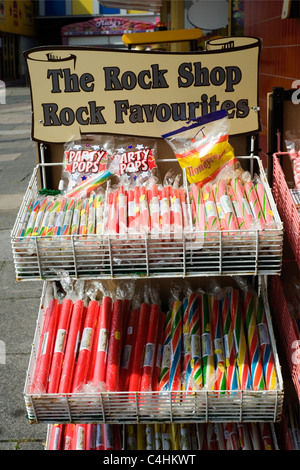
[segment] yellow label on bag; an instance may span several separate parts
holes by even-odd
[[[189,182],[202,186],[210,181],[214,180],[221,170],[226,166],[235,162],[234,150],[227,140],[228,139],[216,142],[208,151],[207,146],[208,145],[196,147],[184,154],[175,154],[181,167],[186,169],[186,175]]]

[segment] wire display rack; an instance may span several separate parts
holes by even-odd
[[[41,331],[45,312],[42,308],[47,290],[47,281],[45,281],[31,354],[24,391],[24,396],[28,418],[33,423],[86,423],[90,422],[109,423],[186,422],[238,422],[265,421],[274,422],[279,421],[282,413],[284,392],[282,378],[272,325],[266,289],[264,281],[262,283],[261,294],[267,321],[270,341],[273,352],[277,377],[277,388],[273,390],[256,391],[250,390],[227,391],[223,392],[203,389],[195,391],[139,392],[108,392],[104,391],[79,393],[31,393]]]
[[[281,270],[283,241],[283,226],[260,159],[255,156],[239,157],[238,159],[252,165],[257,162],[260,177],[262,181],[274,215],[275,224],[272,228],[234,231],[200,231],[193,229],[183,232],[179,235],[171,232],[169,236],[156,238],[146,233],[131,234],[126,237],[108,234],[96,235],[33,236],[20,238],[18,235],[29,201],[37,197],[39,189],[39,174],[46,164],[37,165],[34,170],[14,225],[11,235],[11,241],[16,277],[16,281],[37,280],[50,280],[57,279],[59,271],[64,270],[75,279],[104,279],[112,278],[116,279],[146,277],[196,277],[216,275],[266,275],[279,274]],[[184,173],[184,182],[187,191],[186,177]],[[189,201],[188,212],[190,213]]]

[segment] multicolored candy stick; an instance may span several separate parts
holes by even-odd
[[[202,369],[201,346],[201,324],[199,299],[196,294],[193,293],[188,296],[188,304],[187,308],[188,312],[190,347],[191,352],[190,353],[191,360],[190,361],[191,375],[190,373],[191,383],[185,382],[188,389],[192,388],[196,389],[197,388],[201,389],[203,386],[203,373]]]
[[[35,221],[40,207],[41,201],[42,200],[37,199],[34,203],[32,207],[30,215],[26,228],[24,235],[25,236],[30,236],[34,229],[35,225]]]
[[[92,193],[89,198],[89,207],[88,220],[88,224],[87,233],[90,234],[95,234],[95,221],[96,223],[95,214],[95,195],[96,194]]]
[[[262,301],[260,297],[257,297],[256,302],[256,317],[259,339],[260,346],[262,355],[262,359],[264,374],[264,378],[266,390],[272,390],[276,389],[278,385],[275,365],[275,361],[271,343],[270,340],[268,327],[265,313]]]
[[[232,204],[236,218],[239,230],[244,230],[246,227],[245,221],[241,209],[240,211],[240,206],[235,193],[231,185],[229,183],[226,188]]]
[[[232,179],[231,180],[231,186],[236,198],[239,208],[241,214],[245,222],[245,227],[247,230],[251,229],[251,228],[253,224],[253,218],[252,211],[247,199],[244,187],[239,178],[234,178]]]
[[[222,316],[223,338],[224,349],[227,381],[226,388],[229,391],[234,391],[239,389],[238,370],[236,365],[234,339],[233,323],[232,323],[230,311],[230,304],[229,293],[227,293],[224,298],[223,302],[222,311]]]
[[[54,234],[54,236],[58,236],[61,235],[62,227],[63,227],[64,219],[68,203],[68,202],[67,198],[63,197],[61,200],[61,202],[59,210],[57,217],[55,221]]]
[[[159,390],[164,391],[169,390],[170,369],[171,359],[171,330],[172,314],[171,310],[167,312],[165,322],[164,330],[163,349],[162,359],[161,370],[159,385]]]
[[[244,303],[245,321],[247,336],[247,340],[249,352],[249,357],[251,370],[252,382],[254,390],[264,390],[265,388],[264,384],[263,369],[259,339],[257,330],[256,315],[256,310],[255,312],[256,304],[253,296],[250,292],[246,292],[244,299]]]
[[[181,337],[182,329],[182,302],[178,300],[173,302],[172,308],[171,327],[171,346],[172,358],[171,362],[170,371],[169,390],[172,391],[181,389],[181,358],[182,336]]]
[[[230,294],[230,308],[234,331],[234,335],[236,351],[236,358],[239,375],[239,383],[240,389],[245,390],[252,389],[252,384],[248,352],[243,320],[241,313],[240,306],[240,300],[239,291],[236,289],[231,289]]]
[[[252,212],[254,218],[257,222],[261,230],[264,230],[265,226],[265,221],[263,213],[260,204],[256,191],[254,183],[251,181],[249,181],[245,183],[245,190],[248,202],[249,202]]]
[[[191,343],[189,329],[189,312],[190,308],[189,297],[185,297],[183,301],[183,317],[182,328],[183,350],[183,370],[185,378],[183,386],[184,389],[187,390],[190,377],[192,371],[191,364]]]
[[[96,234],[99,235],[103,233],[103,221],[104,209],[103,194],[100,193],[96,198],[95,209],[96,207]]]
[[[212,332],[212,336],[214,347],[215,368],[216,374],[214,385],[214,390],[225,391],[227,379],[226,380],[225,358],[223,342],[222,323],[222,317],[221,306],[218,297],[214,296],[210,297],[211,310]]]
[[[34,199],[32,198],[28,203],[22,219],[19,226],[18,235],[16,236],[20,237],[24,236],[27,224],[30,217],[31,212],[34,205]]]
[[[270,224],[274,223],[274,215],[270,205],[270,203],[265,190],[264,186],[262,182],[257,182],[256,186],[255,187],[258,198],[263,214],[266,224]]]
[[[88,198],[87,198],[83,200],[83,203],[82,208],[80,212],[80,218],[79,235],[84,236],[82,235],[87,235],[88,226],[89,208],[89,202]]]
[[[77,235],[79,232],[80,220],[80,216],[82,208],[82,201],[81,199],[77,199],[76,201],[75,199],[74,209],[71,226],[71,229],[70,234],[73,235]]]
[[[184,231],[189,230],[191,229],[191,225],[189,219],[187,204],[186,192],[185,192],[184,188],[180,188],[179,191],[179,195],[181,204],[183,223],[183,229]]]
[[[81,184],[77,186],[73,189],[65,193],[63,196],[72,198],[74,197],[78,198],[83,197],[88,197],[91,193],[96,191],[99,187],[109,180],[113,175],[109,170],[103,170],[98,173],[94,176],[87,179]]]
[[[216,204],[215,202],[213,189],[211,184],[206,184],[203,188],[203,197],[205,209],[206,230],[209,231],[216,231],[220,230],[220,224],[218,216]]]
[[[205,214],[204,203],[203,194],[201,190],[201,188],[194,184],[192,187],[192,194],[193,202],[195,213],[196,218],[195,223],[197,230],[202,231],[200,232],[205,231],[206,225],[205,218]]]
[[[68,206],[66,210],[65,219],[64,217],[64,222],[62,230],[61,235],[70,235],[71,228],[71,224],[74,210],[75,206],[75,200],[73,199],[69,199]]]
[[[35,236],[39,235],[41,227],[45,213],[47,207],[50,202],[48,198],[46,196],[41,202],[38,212],[36,217],[35,224],[34,228],[31,234],[31,236]]]
[[[214,376],[215,378],[214,369],[214,362],[212,342],[211,329],[211,321],[209,304],[208,297],[207,293],[201,293],[199,296],[200,305],[201,325],[201,334],[202,356],[203,387],[209,390],[213,390]]]
[[[39,236],[45,236],[47,235],[49,223],[51,223],[51,219],[53,208],[54,210],[55,201],[53,200],[49,202],[45,211],[44,216],[42,221],[42,225],[40,228],[39,232]]]
[[[46,236],[50,236],[54,235],[54,232],[56,220],[59,212],[60,211],[61,199],[57,199],[59,200],[54,201],[54,204],[52,208],[48,223],[47,228],[45,234]]]
[[[227,191],[226,184],[224,179],[220,179],[217,184],[216,193],[216,202],[220,204],[220,208],[225,217],[221,217],[220,221],[221,225],[221,229],[224,230],[224,234],[235,235],[238,229],[238,224],[232,203]]]

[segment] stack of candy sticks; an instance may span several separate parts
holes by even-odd
[[[100,235],[104,232],[105,210],[105,198],[103,193],[92,193],[89,197],[81,198],[74,198],[63,196],[51,196],[39,197],[30,202],[25,213],[23,220],[20,224],[20,228],[17,235],[22,239],[25,237],[49,237],[76,235],[86,236],[96,234]]]
[[[278,449],[277,439],[269,423],[229,423],[164,423],[130,424],[123,425],[117,424],[56,424],[50,425],[47,442],[47,450],[92,450],[167,451],[181,450],[185,451],[200,450],[258,450],[265,451]]]
[[[51,299],[48,306],[43,310],[43,319],[32,381],[31,393],[75,393],[83,390],[121,392],[149,392],[209,390],[224,394],[240,390],[276,390],[278,386],[274,354],[270,338],[266,314],[261,298],[251,293],[230,287],[218,291],[218,295],[204,292],[196,293],[189,291],[181,301],[180,296],[171,302],[171,309],[165,314],[157,301],[142,300],[138,308],[133,308],[129,299],[105,295],[99,300],[90,300],[86,305],[81,299],[73,300],[66,298],[60,302],[56,299]]]
[[[265,187],[258,177],[253,181],[244,182],[237,176],[233,175],[233,177],[224,178],[220,178],[213,182],[205,185],[202,189],[192,183],[189,193],[189,202],[191,207],[193,228],[197,231],[203,232],[205,236],[209,236],[209,232],[213,232],[221,230],[224,236],[229,235],[233,236],[243,231],[248,230],[274,228],[275,219]]]
[[[187,208],[187,201],[183,187],[178,189],[171,186],[164,186],[152,183],[149,187],[136,185],[132,188],[127,190],[121,185],[108,193],[108,211],[107,222],[105,225],[105,233],[112,235],[121,235],[124,237],[133,235],[137,236],[147,234],[152,238],[181,238],[184,231],[191,229]]]

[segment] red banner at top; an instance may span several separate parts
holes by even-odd
[[[119,35],[131,32],[144,32],[153,31],[155,27],[155,23],[140,21],[135,21],[128,18],[118,17],[108,17],[104,17],[94,18],[85,22],[74,23],[69,25],[64,26],[61,30],[62,36],[73,36],[96,35]]]

